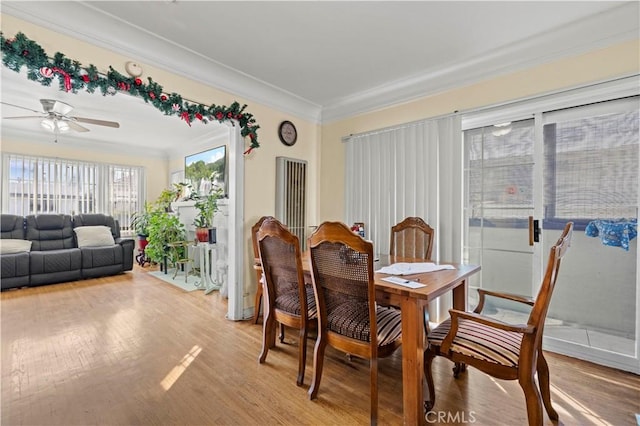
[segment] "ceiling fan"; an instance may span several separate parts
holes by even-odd
[[[3,104],[34,112],[40,115],[29,116],[7,117],[3,117],[3,119],[40,119],[42,127],[55,133],[62,133],[71,130],[79,132],[87,132],[91,130],[77,123],[83,123],[117,128],[121,127],[118,122],[73,116],[67,115],[73,110],[72,106],[61,101],[46,99],[40,99],[43,108],[43,112],[20,106],[3,102]]]

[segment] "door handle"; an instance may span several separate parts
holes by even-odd
[[[528,220],[529,224],[529,245],[532,246],[534,245],[534,242],[539,242],[540,230],[539,224],[539,220],[535,220],[534,221],[533,216],[529,216]]]

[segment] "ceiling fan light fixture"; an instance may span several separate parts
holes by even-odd
[[[70,130],[70,127],[68,123],[64,121],[56,120],[56,124],[59,132],[66,132]]]
[[[55,130],[55,122],[51,119],[45,118],[40,123],[42,127],[48,130],[53,131]]]
[[[70,127],[68,123],[55,119],[50,118],[46,118],[41,121],[41,126],[46,129],[53,132],[65,132],[69,131]]]

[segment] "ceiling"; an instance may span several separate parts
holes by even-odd
[[[19,74],[3,67],[1,76],[2,80],[2,136],[15,136],[19,140],[32,140],[36,142],[56,143],[86,147],[90,144],[91,149],[111,151],[126,148],[127,152],[155,156],[166,156],[177,146],[187,142],[196,149],[212,139],[227,134],[227,127],[216,123],[209,123],[205,125],[200,122],[195,122],[190,126],[176,117],[165,117],[162,112],[145,103],[142,99],[125,94],[113,96],[80,92],[75,94],[64,92],[53,86],[47,87],[27,79],[25,70]],[[44,115],[40,99],[50,99],[62,101],[75,108],[67,115],[72,116],[119,122],[120,128],[106,127],[83,123],[77,123],[90,130],[82,133],[71,131],[57,135],[42,128],[40,124]],[[7,119],[3,117],[23,117],[32,115],[33,119]]]
[[[233,93],[238,96],[308,120],[325,123],[538,64],[639,37],[638,2],[587,1],[495,2],[422,1],[334,2],[211,1],[45,2],[18,2],[2,0],[2,12],[129,56],[133,61],[150,64]],[[82,135],[106,143],[124,143],[167,147],[184,137],[169,130],[156,133],[169,136],[165,142],[145,138],[149,120],[194,134],[195,130],[174,117],[158,119],[158,111],[136,99],[118,94],[95,103],[96,95],[69,95],[61,92],[45,93],[41,87],[27,87],[31,82],[2,68],[2,100],[40,110],[39,98],[67,99],[78,116],[120,121],[122,129],[94,128]],[[2,127],[26,126],[26,120],[3,120]],[[2,115],[25,115],[23,111],[10,110],[3,105]],[[149,111],[132,113],[131,107]],[[112,64],[123,72],[124,64]],[[131,136],[121,137],[131,127]],[[36,120],[34,127],[42,133]]]

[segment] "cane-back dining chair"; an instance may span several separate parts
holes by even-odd
[[[451,317],[436,328],[429,334],[424,366],[431,401],[425,402],[425,409],[431,410],[435,402],[434,384],[431,369],[433,359],[437,356],[443,356],[456,363],[454,371],[456,377],[470,365],[491,376],[501,379],[518,381],[525,395],[529,425],[542,425],[542,403],[552,420],[558,420],[558,415],[551,403],[550,394],[549,369],[542,350],[542,342],[545,319],[560,267],[561,261],[570,246],[573,228],[573,223],[569,221],[564,228],[562,235],[551,249],[544,279],[535,300],[531,298],[479,289],[479,303],[473,313],[450,309]],[[526,324],[509,324],[481,314],[487,298],[494,297],[529,305],[530,313]],[[538,377],[538,385],[535,379],[536,372]]]
[[[391,355],[401,344],[401,318],[400,311],[394,308],[380,307],[376,305],[373,266],[374,260],[373,245],[351,231],[346,224],[338,222],[325,222],[308,238],[314,292],[318,311],[318,329],[314,355],[314,376],[309,392],[310,399],[316,399],[322,375],[325,348],[329,345],[346,353],[369,360],[370,370],[370,415],[372,424],[377,423],[378,393],[378,358]]]
[[[390,255],[405,257],[418,258],[427,260],[431,260],[433,245],[435,231],[422,219],[418,217],[408,217],[391,228],[390,249]]]
[[[408,217],[403,220],[391,228],[390,246],[390,255],[423,259],[427,261],[431,260],[432,253],[435,235],[435,230],[420,217]],[[424,312],[424,326],[427,333],[429,328],[429,311],[425,307]]]
[[[280,339],[282,344],[284,338],[284,334],[282,329],[285,325],[299,330],[299,361],[297,383],[300,387],[304,380],[308,331],[317,327],[316,305],[311,284],[305,286],[299,239],[277,220],[272,218],[264,220],[257,234],[260,260],[265,282],[264,286],[263,343],[262,349],[259,359],[260,364],[265,362],[269,348],[275,345],[276,322],[280,324],[281,328]]]
[[[257,283],[254,308],[254,324],[257,324],[259,319],[263,296],[262,270],[258,262],[252,264],[256,274],[256,283]],[[251,231],[252,243],[254,258],[256,262],[259,258],[259,252],[257,238],[257,233],[263,222],[267,219],[273,219],[273,216],[262,216],[252,227]]]

